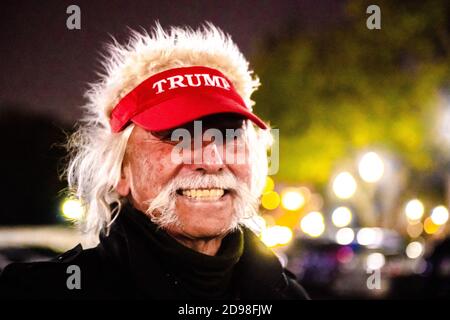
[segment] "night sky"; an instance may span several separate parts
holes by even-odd
[[[25,1],[2,1],[0,16],[0,35],[2,46],[0,59],[2,74],[0,78],[0,107],[5,108],[15,108],[42,114],[66,125],[71,125],[79,117],[86,83],[96,80],[95,72],[99,67],[98,59],[104,43],[110,40],[109,34],[123,42],[128,34],[127,27],[138,29],[142,27],[149,29],[157,19],[165,27],[172,25],[188,25],[195,28],[205,21],[211,21],[231,35],[250,60],[260,41],[269,35],[275,35],[291,21],[299,22],[310,28],[320,28],[336,19],[339,14],[340,7],[336,1],[316,1],[312,0],[300,1],[287,0],[279,1],[131,1]],[[66,25],[67,14],[65,9],[72,4],[77,4],[81,9],[81,30],[67,30]]]

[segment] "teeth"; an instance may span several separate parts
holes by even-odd
[[[182,191],[182,194],[190,198],[205,199],[217,199],[223,196],[225,190],[221,189],[187,189]]]

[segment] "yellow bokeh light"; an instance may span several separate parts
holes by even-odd
[[[424,211],[424,207],[421,201],[417,199],[413,199],[408,202],[405,207],[405,213],[408,219],[413,220],[419,220],[422,218]]]
[[[382,160],[378,154],[374,152],[367,152],[361,159],[359,163],[358,170],[359,168],[359,173],[362,179],[367,182],[372,183],[379,181],[382,177],[384,173],[384,164]]]
[[[266,209],[269,210],[273,210],[277,208],[279,206],[280,202],[280,197],[278,193],[274,191],[271,191],[264,194],[263,195],[261,201],[262,206]]]
[[[357,185],[355,180],[353,176],[348,172],[342,172],[336,176],[333,182],[332,188],[336,196],[341,199],[348,199],[352,197],[356,191]]]
[[[305,199],[303,195],[299,190],[289,189],[282,193],[281,202],[282,206],[286,209],[291,211],[295,211],[301,208],[305,203]]]
[[[439,225],[437,225],[431,221],[433,220],[429,217],[425,219],[424,224],[424,229],[427,234],[432,234],[436,233],[439,229]]]
[[[293,236],[292,230],[290,228],[283,226],[275,226],[269,227],[262,231],[261,238],[262,242],[266,244],[266,246],[270,247],[274,247],[278,245],[286,245],[292,240]]]
[[[79,220],[82,218],[84,210],[82,205],[80,201],[76,199],[65,199],[62,204],[61,208],[62,214],[66,219],[73,220]]]
[[[311,212],[304,216],[300,224],[301,230],[306,234],[312,237],[318,237],[323,234],[323,233],[325,229],[324,219],[322,213],[315,211],[316,212]]]
[[[352,213],[350,209],[342,206],[335,209],[332,214],[332,220],[333,224],[337,227],[344,227],[348,225],[349,225],[352,220]]]
[[[273,179],[271,177],[267,176],[266,179],[265,188],[264,186],[263,194],[269,192],[273,191],[274,189],[275,184]]]

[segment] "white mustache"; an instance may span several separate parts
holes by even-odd
[[[175,192],[180,189],[208,189],[212,188],[219,189],[227,189],[232,190],[237,189],[242,182],[239,182],[236,177],[232,174],[228,172],[222,172],[218,174],[193,174],[189,176],[183,177],[177,177],[172,180],[164,189],[169,188],[171,193]]]
[[[252,195],[246,183],[240,181],[230,172],[223,171],[216,174],[198,174],[192,173],[191,175],[182,177],[176,177],[163,187],[155,198],[148,201],[149,206],[147,212],[153,222],[164,228],[171,225],[176,226],[180,226],[180,222],[175,211],[175,206],[177,194],[177,190],[182,189],[221,188],[229,190],[234,196],[233,204],[234,210],[233,214],[234,216],[233,222],[230,228],[232,229],[237,227],[239,222],[244,218],[256,215],[256,206],[257,200]],[[152,214],[156,211],[160,212],[158,216]]]

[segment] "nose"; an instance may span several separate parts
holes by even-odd
[[[201,171],[205,173],[217,173],[223,170],[225,165],[223,160],[223,156],[217,147],[216,143],[208,141],[209,142],[204,142],[202,147],[195,151],[194,159],[192,169],[196,171]]]

